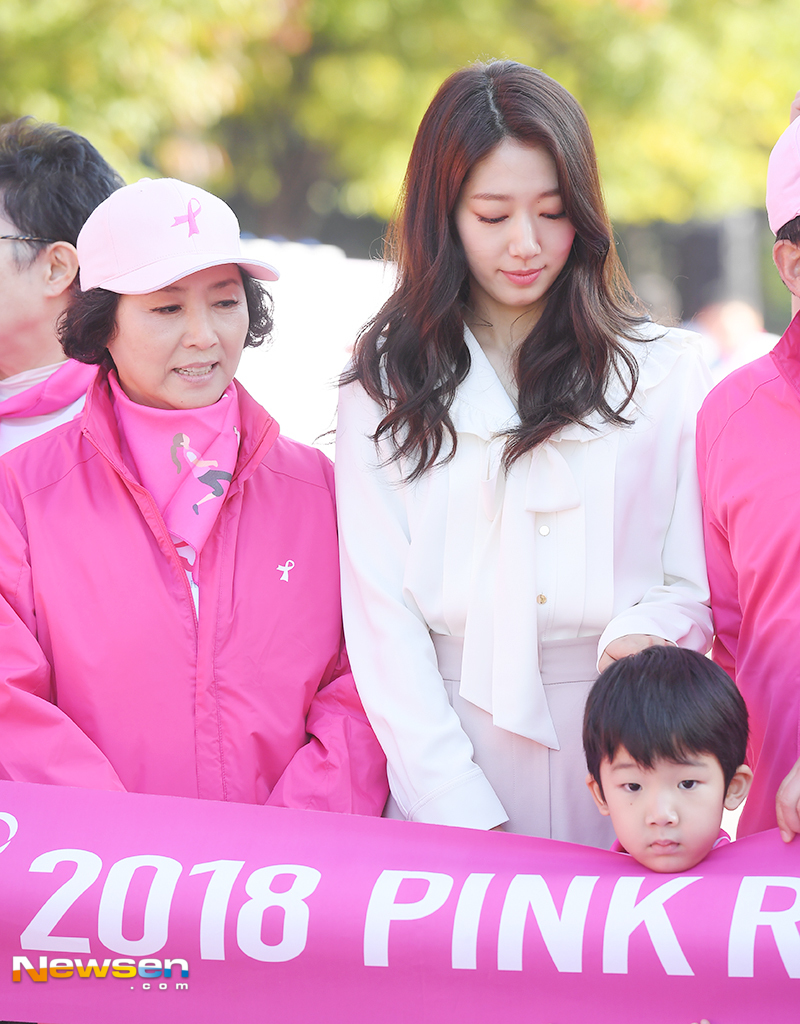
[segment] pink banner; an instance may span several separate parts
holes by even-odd
[[[621,1020],[651,1024],[689,1024],[703,1017],[726,1024],[795,1020],[800,997],[800,840],[786,847],[773,831],[721,848],[684,875],[654,875],[624,855],[524,837],[322,813],[0,782],[0,1018],[65,1024],[161,1024],[248,1021],[340,1024],[485,1024],[498,1020],[531,1024],[616,1024]]]

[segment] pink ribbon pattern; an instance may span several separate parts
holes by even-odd
[[[188,201],[186,214],[181,216],[176,216],[172,227],[178,226],[182,224],[188,224],[189,228],[189,232],[188,237],[200,233],[196,220],[197,215],[201,212],[202,208],[199,200],[193,197]]]

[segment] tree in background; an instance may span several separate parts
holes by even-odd
[[[0,115],[6,120],[25,114],[62,123],[87,135],[127,179],[149,172],[184,173],[201,183],[222,179],[226,173],[228,155],[210,140],[209,131],[224,117],[240,109],[247,94],[248,49],[256,39],[264,47],[277,38],[286,18],[282,0],[4,0],[0,6]]]
[[[796,55],[797,0],[235,0],[4,0],[0,8],[0,111],[6,119],[25,113],[65,123],[87,135],[128,178],[149,172],[178,175],[221,192],[236,206],[245,227],[258,233],[321,237],[349,217],[391,215],[416,126],[437,85],[451,70],[476,58],[509,57],[543,68],[575,93],[587,111],[596,140],[612,217],[623,221],[679,220],[762,204],[766,155],[786,122],[789,101],[800,84]]]

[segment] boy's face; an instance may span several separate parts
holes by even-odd
[[[716,756],[708,754],[692,754],[684,764],[659,759],[650,770],[635,761],[624,747],[619,747],[612,761],[604,759],[599,767],[602,790],[594,778],[587,781],[601,813],[611,816],[616,835],[624,850],[645,866],[657,872],[681,872],[695,866],[709,853],[718,837],[726,793],[723,771]]]

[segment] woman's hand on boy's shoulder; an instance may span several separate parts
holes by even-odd
[[[776,813],[778,825],[782,839],[786,842],[791,842],[795,834],[800,834],[800,761],[799,759],[781,784],[778,790],[776,800]]]
[[[675,646],[673,642],[654,635],[644,634],[628,634],[614,640],[606,646],[597,666],[601,672],[617,660],[637,653],[649,647],[666,645]]]

